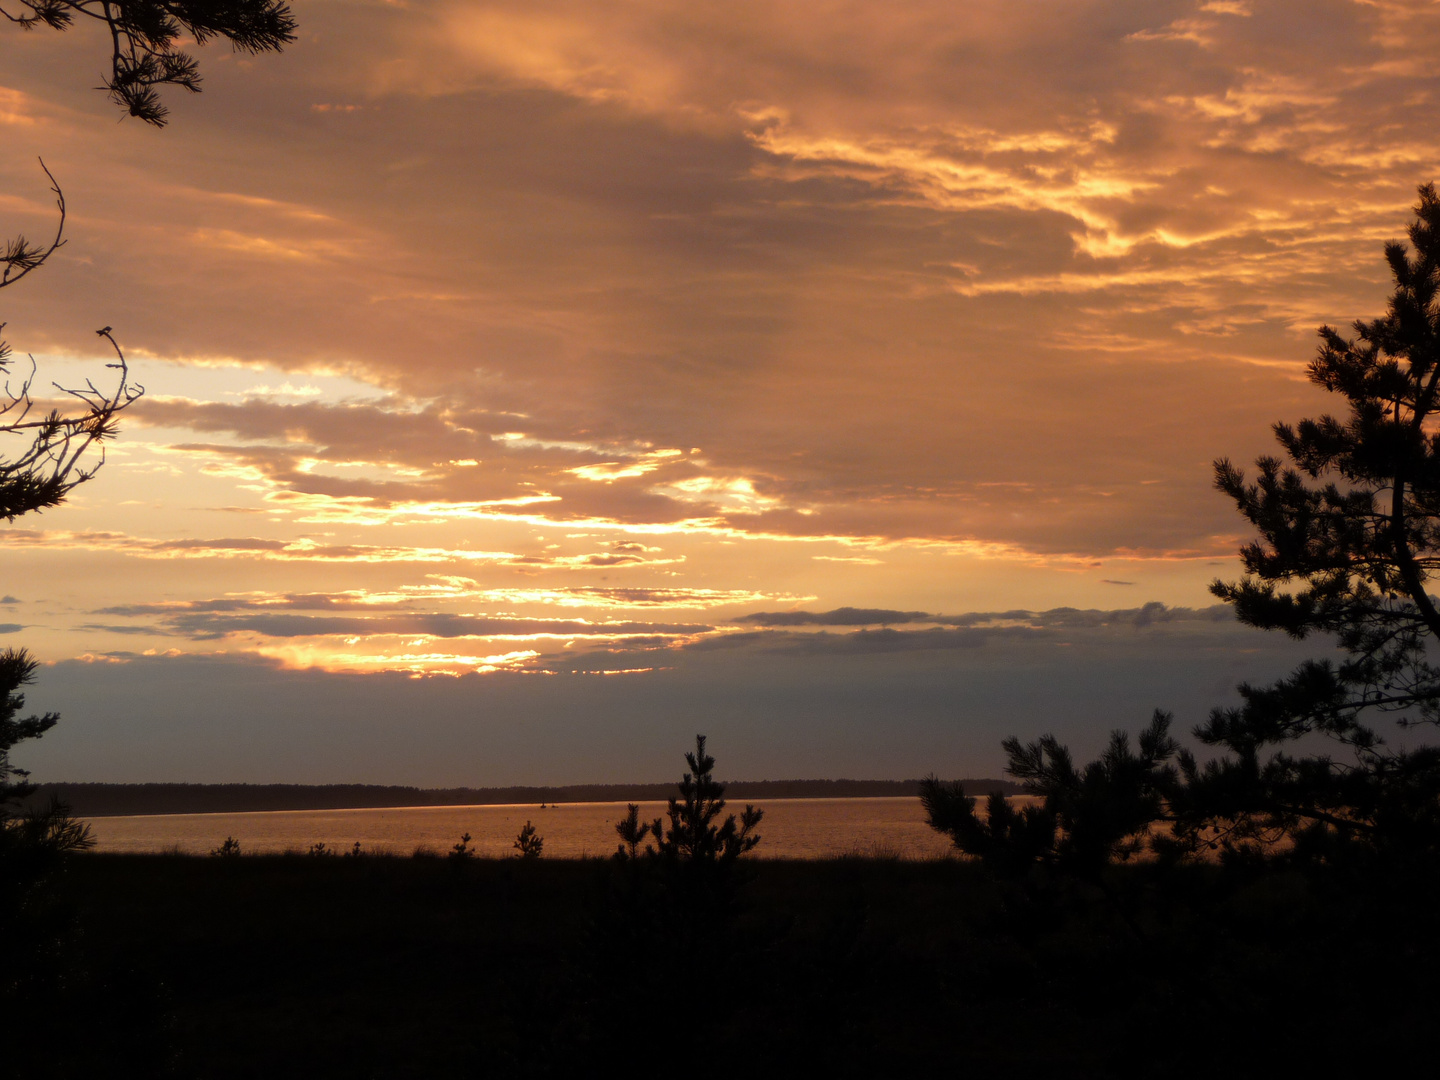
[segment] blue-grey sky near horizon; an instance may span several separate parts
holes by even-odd
[[[104,374],[93,330],[111,325],[145,388],[103,470],[63,507],[1,527],[0,643],[27,647],[45,663],[28,701],[65,719],[20,757],[39,779],[494,784],[667,779],[699,730],[731,777],[996,775],[1004,735],[1061,734],[1083,754],[1164,707],[1188,730],[1245,679],[1265,683],[1327,647],[1252,632],[1212,605],[1208,582],[1237,575],[1244,524],[1211,486],[1211,461],[1269,452],[1271,425],[1329,407],[1304,377],[1319,325],[1378,315],[1388,290],[1382,243],[1403,234],[1417,185],[1440,177],[1440,4],[1421,0],[1078,0],[1074,3],[634,0],[299,0],[300,40],[276,57],[198,48],[205,92],[168,98],[173,120],[163,132],[120,118],[96,87],[109,52],[97,33],[2,30],[0,235],[41,235],[54,221],[40,155],[66,190],[69,241],[42,271],[1,295],[7,340],[37,361],[41,386]]]
[[[671,655],[663,670],[621,678],[574,675],[546,678],[508,672],[438,678],[283,669],[276,661],[242,656],[129,657],[122,663],[64,662],[44,670],[35,699],[65,712],[66,720],[25,755],[40,777],[102,780],[183,779],[206,782],[395,783],[428,786],[658,781],[675,778],[694,734],[706,733],[724,776],[737,779],[830,778],[910,778],[933,772],[952,776],[1001,775],[1003,737],[1054,732],[1082,753],[1096,751],[1114,727],[1139,729],[1157,706],[1174,711],[1178,729],[1198,724],[1214,704],[1235,704],[1238,681],[1266,682],[1313,652],[1315,647],[1249,631],[1219,608],[1199,611],[1060,612],[1025,620],[1024,626],[830,629],[817,634],[771,629],[723,635]]]

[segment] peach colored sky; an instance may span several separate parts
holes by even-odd
[[[5,528],[0,630],[51,664],[31,702],[68,711],[35,761],[72,779],[372,779],[438,783],[665,775],[697,724],[727,735],[736,771],[755,776],[995,771],[1000,735],[1066,729],[1081,743],[1168,705],[1191,724],[1241,675],[1278,676],[1294,653],[1206,612],[1208,580],[1233,573],[1242,523],[1210,486],[1210,460],[1266,452],[1269,424],[1325,407],[1303,378],[1317,324],[1377,315],[1387,291],[1380,245],[1402,233],[1417,184],[1440,176],[1440,6],[1432,2],[775,3],[299,0],[300,39],[278,57],[199,49],[205,93],[168,97],[173,122],[161,132],[118,117],[97,86],[107,50],[94,32],[0,31],[0,232],[41,235],[51,218],[42,155],[70,204],[69,242],[44,270],[3,295],[7,338],[62,383],[97,371],[96,327],[111,324],[148,390],[99,476],[61,508]],[[255,734],[291,692],[315,696],[291,721]],[[1034,699],[1006,702],[1018,679]]]

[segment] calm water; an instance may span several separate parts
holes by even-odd
[[[347,852],[358,839],[364,851],[408,855],[418,847],[445,852],[468,831],[471,849],[481,856],[501,857],[513,854],[512,842],[527,819],[544,839],[544,856],[568,858],[611,855],[619,842],[613,827],[628,811],[625,803],[573,803],[542,809],[534,804],[110,817],[90,819],[98,851],[152,853],[170,850],[203,855],[233,835],[246,853],[304,851],[317,842]],[[926,826],[918,798],[774,800],[764,804],[765,816],[759,830],[763,840],[754,855],[775,858],[825,858],[852,854],[923,859],[943,858],[953,851],[947,839]],[[642,803],[642,821],[664,815],[664,803]]]

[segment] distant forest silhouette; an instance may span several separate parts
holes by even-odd
[[[675,793],[675,783],[433,788],[351,784],[329,785],[147,783],[140,784],[54,783],[37,785],[31,800],[38,807],[58,798],[76,817],[301,810],[358,809],[415,806],[444,806],[594,802],[663,802]],[[921,780],[837,780],[728,781],[724,788],[733,798],[754,799],[918,797]],[[1022,794],[1020,783],[996,779],[963,780],[967,790],[986,796],[993,791],[1006,795]]]

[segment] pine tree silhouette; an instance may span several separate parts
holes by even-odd
[[[724,787],[713,779],[714,758],[706,754],[706,736],[697,734],[695,752],[684,755],[689,768],[680,781],[678,798],[673,795],[668,802],[669,827],[659,844],[659,853],[665,858],[681,862],[716,862],[728,864],[759,844],[761,837],[753,831],[763,817],[763,811],[747,804],[739,821],[731,813],[719,826],[715,823],[725,808]]]

